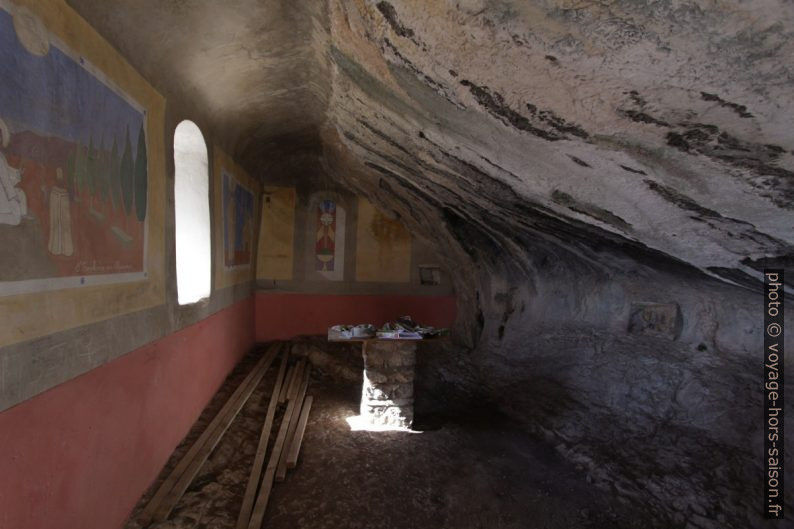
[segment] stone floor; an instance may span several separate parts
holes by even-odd
[[[263,527],[274,529],[421,529],[577,529],[626,529],[655,527],[642,514],[617,501],[611,494],[587,484],[582,474],[560,459],[550,447],[514,427],[512,423],[486,409],[459,415],[423,417],[418,409],[415,426],[423,433],[351,431],[346,419],[358,413],[361,385],[327,375],[328,370],[314,369],[309,392],[315,399],[298,467],[273,489]],[[234,527],[275,374],[272,367],[175,509],[169,521],[149,526],[156,529],[193,528],[221,529]],[[255,361],[250,354],[234,371],[166,466],[157,483],[162,480],[222,405]],[[144,495],[125,529],[141,529],[135,517],[155,488]]]

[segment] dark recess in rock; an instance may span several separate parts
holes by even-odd
[[[711,227],[724,233],[729,237],[751,241],[767,251],[784,252],[791,247],[780,240],[758,231],[755,226],[747,222],[723,216],[718,212],[700,205],[695,200],[672,188],[651,180],[643,180],[650,188],[664,199],[682,209],[698,214],[689,218],[693,220],[706,223]]]
[[[689,145],[682,135],[678,133],[672,132],[668,132],[666,136],[666,141],[668,145],[676,148],[685,152],[689,152]]]
[[[729,108],[741,117],[744,118],[751,118],[754,116],[748,112],[746,106],[734,103],[728,102],[719,97],[718,95],[705,92],[701,92],[701,98],[705,101],[711,101],[719,103],[721,106]]]
[[[393,147],[407,154],[410,154],[408,150],[395,140],[384,133],[378,129],[374,127],[362,119],[356,120],[369,131],[374,134]]]
[[[649,179],[644,180],[648,187],[669,202],[685,210],[694,212],[703,217],[714,218],[722,218],[721,214],[715,211],[700,205],[696,201],[672,188]]]
[[[485,325],[485,321],[480,300],[480,294],[478,290],[476,293],[476,298],[477,314],[476,318],[477,324],[477,335],[481,335]]]
[[[734,268],[722,267],[708,267],[707,269],[716,275],[734,283],[737,285],[755,292],[759,293],[763,292],[764,285],[763,281],[748,274],[742,270]]]
[[[784,282],[787,286],[794,287],[794,253],[787,254],[770,257],[764,257],[753,259],[748,257],[742,260],[741,263],[762,273],[766,270],[771,269],[782,269],[790,273],[784,276]]]
[[[645,171],[627,166],[623,165],[619,165],[622,169],[628,172],[629,172],[642,175],[648,175]]]
[[[513,173],[496,163],[482,155],[480,155],[480,159],[481,159],[490,165],[494,167],[508,175],[512,178],[517,181],[522,181],[520,177],[514,173]]]
[[[555,56],[551,55],[545,55],[545,59],[554,64],[558,64],[559,61],[558,60]]]
[[[552,199],[554,202],[564,206],[575,212],[585,215],[614,226],[626,232],[631,231],[631,225],[623,219],[609,211],[591,204],[585,204],[577,201],[569,194],[559,190],[554,190],[552,194]]]
[[[629,91],[624,93],[629,95],[631,99],[634,104],[640,107],[645,107],[647,103],[643,97],[635,90]]]
[[[463,108],[461,104],[449,97],[444,86],[434,80],[423,72],[415,65],[403,55],[399,51],[395,45],[387,38],[384,41],[385,45],[389,48],[402,65],[410,71],[421,81],[429,86],[434,90],[440,94],[451,103],[459,108]]]
[[[410,215],[415,218],[416,216],[412,202],[401,195],[395,193],[391,185],[383,178],[379,178],[378,183],[378,187],[388,193],[408,210]],[[372,163],[367,162],[367,166],[368,166],[385,175],[392,178],[399,178],[398,176],[384,168]]]
[[[662,120],[655,118],[644,112],[630,109],[619,109],[619,113],[636,122],[651,124],[662,127],[669,127],[670,124]]]
[[[395,9],[391,4],[385,1],[380,1],[376,6],[397,35],[413,40],[414,35],[414,31],[400,23],[400,22]]]
[[[794,171],[773,165],[784,151],[781,147],[775,145],[755,143],[743,141],[711,124],[693,123],[681,123],[679,129],[667,133],[666,140],[668,145],[684,152],[700,154],[735,167],[749,171],[757,178],[749,178],[749,183],[755,187],[765,190],[776,205],[788,209],[794,209]]]
[[[588,133],[583,129],[577,125],[567,122],[562,118],[558,116],[553,112],[549,110],[538,110],[538,107],[528,102],[526,105],[533,117],[537,117],[541,121],[548,124],[555,129],[563,133],[568,133],[581,138],[585,139],[589,137]]]
[[[421,131],[418,135],[430,143],[446,156],[464,165],[473,171],[477,176],[481,176],[490,180],[497,180],[486,172],[481,170],[472,164],[461,160],[460,158],[445,151],[443,147],[427,138]],[[521,181],[520,177],[485,157],[480,154],[480,159],[481,159],[490,165],[498,169],[517,181]]]
[[[579,165],[583,167],[590,168],[591,166],[586,162],[572,155],[568,154],[566,155],[574,162]]]
[[[513,109],[506,104],[502,95],[497,92],[492,92],[487,86],[479,86],[466,79],[460,81],[461,85],[468,87],[470,91],[477,101],[483,107],[491,114],[517,129],[537,136],[550,141],[565,139],[567,134],[587,139],[588,135],[581,127],[567,122],[549,110],[538,110],[536,106],[528,103],[526,105],[534,119],[548,126],[553,130],[546,130],[534,124],[526,117]]]
[[[628,333],[664,337],[675,341],[680,335],[683,325],[683,317],[680,307],[677,303],[656,303],[642,302],[632,304],[630,311],[628,329]]]
[[[448,226],[458,242],[464,250],[472,259],[475,263],[479,261],[480,253],[482,249],[478,244],[479,241],[487,239],[487,237],[482,237],[479,230],[476,225],[468,221],[459,213],[450,207],[445,206],[442,210],[442,214]],[[494,241],[487,241],[485,252],[489,251],[495,251],[498,255],[499,250]]]
[[[781,154],[785,153],[785,149],[779,146],[770,144],[765,144],[764,146],[766,147],[768,151],[773,152],[771,153]]]
[[[532,125],[528,118],[520,114],[508,106],[504,101],[503,97],[498,93],[493,93],[486,87],[476,85],[465,79],[460,81],[461,85],[468,87],[470,91],[480,105],[484,107],[489,113],[517,129],[537,136],[550,141],[556,141],[562,138],[558,135],[553,133],[539,128]]]
[[[498,337],[500,341],[504,338],[505,331],[508,321],[515,311],[514,299],[517,289],[516,287],[511,287],[507,293],[499,293],[493,298],[496,302],[505,306],[505,307],[498,330]]]

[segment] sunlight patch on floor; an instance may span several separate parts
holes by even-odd
[[[402,428],[393,426],[373,424],[367,418],[360,415],[355,416],[350,416],[345,419],[349,426],[351,431],[361,431],[384,432],[390,431],[390,432],[419,433],[423,433],[423,432],[406,428]]]

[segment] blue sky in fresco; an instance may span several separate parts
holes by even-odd
[[[223,176],[224,183],[223,188],[224,224],[224,237],[228,232],[228,223],[233,221],[234,235],[234,241],[226,241],[227,248],[233,242],[235,251],[242,251],[244,248],[244,235],[243,231],[246,227],[246,221],[250,226],[253,216],[254,199],[251,192],[241,185],[237,184],[236,180],[224,171]],[[229,214],[226,208],[230,197],[234,202],[235,206],[234,210],[235,218],[233,219],[228,218]],[[234,194],[231,197],[232,189]]]

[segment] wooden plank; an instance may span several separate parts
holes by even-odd
[[[291,469],[296,467],[300,450],[305,432],[313,400],[313,396],[306,396],[301,412],[297,428],[288,452],[287,461],[287,468]]]
[[[302,360],[298,365],[297,370],[295,377],[294,382],[287,394],[287,400],[294,400],[296,395],[299,391],[301,382],[302,382],[306,367],[306,362]]]
[[[153,521],[165,521],[169,517],[171,512],[226,431],[254,390],[277,355],[277,349],[273,349],[267,353],[267,360],[262,366],[233,404],[226,415],[193,458],[183,473],[175,483],[154,512]]]
[[[302,374],[301,386],[292,400],[296,402],[295,411],[291,417],[287,433],[287,449],[283,450],[280,457],[275,478],[276,482],[281,482],[285,480],[287,469],[287,458],[290,446],[297,428],[300,411],[308,386],[310,380],[311,368],[311,364],[305,364]]]
[[[269,403],[265,420],[263,424],[253,465],[246,488],[240,513],[236,525],[237,529],[246,529],[251,515],[258,486],[264,463],[268,443],[281,390],[285,383],[285,374],[289,353],[285,350]]]
[[[280,344],[272,344],[266,353],[256,364],[202,433],[160,486],[140,515],[139,520],[145,524],[149,523],[162,502],[205,444],[214,434],[221,423],[227,416],[245,390],[249,387],[254,379],[271,356],[275,357]]]
[[[281,404],[286,401],[286,397],[290,387],[293,383],[294,376],[296,371],[296,365],[294,365],[289,367],[286,378],[286,383],[282,387],[278,400],[278,403]]]
[[[267,506],[275,475],[282,452],[285,446],[290,421],[296,406],[296,399],[289,402],[282,419],[278,434],[276,439],[266,468],[262,478],[262,482],[260,488],[251,517],[249,521],[248,529],[261,529],[263,519]]]
[[[173,485],[153,511],[152,519],[156,521],[165,521],[202,466],[257,386],[277,355],[280,344],[274,344],[245,381],[235,392],[218,415],[219,421],[186,465],[183,472],[174,480]]]
[[[304,360],[297,361],[295,374],[287,392],[286,399],[288,401],[294,398],[294,395],[298,388],[300,384],[301,379],[304,367]]]

